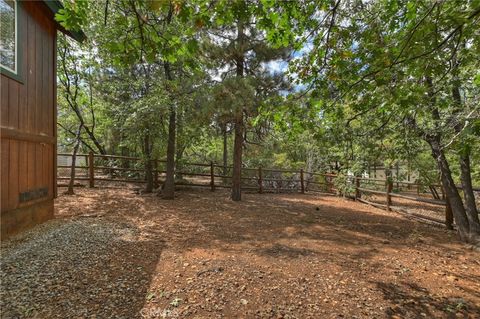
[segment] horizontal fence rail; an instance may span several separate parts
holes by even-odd
[[[410,207],[415,203],[424,205],[437,213],[428,215],[407,212],[411,215],[437,223],[445,224],[449,229],[453,227],[453,218],[451,210],[440,185],[427,185],[402,181],[385,180],[361,177],[347,176],[340,180],[336,174],[304,171],[304,170],[265,168],[242,168],[241,189],[263,193],[298,192],[302,194],[306,192],[332,193],[352,198],[358,201],[388,210],[405,212],[405,207]],[[106,182],[137,183],[142,184],[146,183],[145,159],[135,157],[115,155],[89,154],[76,154],[75,171],[75,181],[81,181],[88,182],[89,188]],[[213,192],[217,188],[231,188],[233,167],[220,165],[214,162],[206,163],[199,163],[179,161],[176,165],[175,177],[175,185],[180,186],[207,187]],[[72,154],[66,153],[57,153],[57,172],[59,181],[69,181],[72,167]],[[166,160],[160,159],[150,159],[152,170],[153,182],[155,189],[164,183],[166,171]],[[75,186],[87,186],[78,182]],[[68,186],[63,183],[57,186]],[[443,213],[437,209],[443,208]],[[478,192],[479,188],[474,189]]]
[[[77,154],[75,166],[75,180],[88,182],[88,187],[94,187],[100,182],[146,183],[145,160],[141,158],[116,155],[91,154]],[[242,168],[242,190],[255,190],[261,193],[287,191],[304,193],[309,187],[308,191],[326,191],[333,188],[333,184],[321,190],[313,185],[328,185],[324,182],[320,183],[305,175],[322,175],[310,173],[306,174],[303,170],[259,168]],[[231,188],[232,166],[225,166],[212,163],[179,162],[176,166],[176,179],[175,184],[179,186],[188,186],[209,187],[212,191],[216,188]],[[72,167],[72,154],[66,153],[57,153],[58,180],[70,181],[70,171]],[[152,162],[154,183],[157,187],[163,183],[166,172],[165,165],[167,161],[155,158]],[[64,183],[58,186],[66,186]]]

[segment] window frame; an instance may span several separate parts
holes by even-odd
[[[21,3],[21,1],[13,0],[15,7],[15,68],[15,72],[7,67],[0,64],[0,73],[14,80],[23,84],[24,80],[22,72],[23,64],[23,53],[20,49],[21,45],[20,43],[23,39],[23,33],[22,24],[24,15]]]

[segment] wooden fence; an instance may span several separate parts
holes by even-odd
[[[453,227],[453,216],[449,205],[442,190],[440,189],[441,197],[436,190],[440,185],[429,186],[433,198],[426,197],[425,194],[420,194],[418,190],[422,185],[414,183],[398,181],[388,180],[373,179],[358,177],[353,177],[355,185],[355,200],[377,207],[385,209],[389,211],[393,210],[403,212],[413,216],[431,221],[437,223],[445,223],[447,228],[452,229]],[[412,202],[428,204],[430,206],[437,206],[444,207],[445,217],[443,220],[438,218],[432,217],[424,214],[420,214],[410,211],[401,208],[401,203],[394,204],[393,199],[395,198]],[[362,197],[366,194],[372,194],[384,199],[384,203],[373,202]],[[408,189],[417,189],[416,196],[411,193],[413,192],[405,192],[408,194],[401,194],[402,189],[401,185]],[[378,185],[383,185],[383,190],[379,189]],[[394,185],[397,185],[396,189],[394,189]]]
[[[393,210],[404,213],[433,222],[445,224],[448,228],[452,228],[453,218],[450,208],[439,185],[423,185],[409,182],[375,179],[349,176],[345,178],[344,185],[334,182],[338,175],[327,173],[308,172],[301,169],[296,170],[288,169],[260,168],[242,168],[242,190],[252,191],[260,193],[275,192],[297,192],[301,193],[314,192],[333,193],[353,198],[358,201],[388,210]],[[107,182],[146,183],[145,172],[145,160],[135,157],[94,154],[77,154],[76,180],[88,182],[89,188]],[[231,188],[232,167],[220,165],[213,162],[204,163],[179,162],[177,165],[175,186],[209,187],[212,192],[217,188]],[[443,207],[444,218],[439,218],[439,212],[432,216],[408,211],[402,208],[407,203],[412,207],[411,203],[424,204],[430,207]],[[154,187],[160,186],[165,177],[165,160],[154,159],[152,163],[152,170]],[[68,176],[61,174],[56,178],[60,181],[70,179],[69,174],[71,167],[71,154],[58,153],[58,172],[68,172]],[[420,189],[429,189],[431,192],[421,192]],[[67,159],[66,163],[60,159]],[[58,186],[66,186],[64,183]]]
[[[335,190],[333,180],[336,175],[306,172],[302,169],[297,170],[287,169],[260,168],[242,168],[242,190],[256,191],[260,193],[273,192],[331,192]],[[76,171],[75,181],[87,181],[89,187],[95,187],[100,182],[146,183],[145,174],[144,160],[136,157],[94,154],[78,154],[75,167]],[[180,186],[208,187],[213,191],[217,188],[231,188],[232,166],[225,167],[212,162],[204,163],[183,162],[177,165],[175,185]],[[70,180],[71,161],[62,161],[60,157],[71,158],[72,154],[64,153],[58,153],[59,158],[57,167],[59,174],[57,181]],[[163,181],[166,173],[165,166],[166,161],[154,159],[152,163],[152,170],[154,186],[158,187]],[[66,186],[64,183],[58,186]]]

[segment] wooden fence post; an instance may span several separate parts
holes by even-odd
[[[303,169],[300,169],[300,177],[301,189],[301,193],[304,194],[305,192],[304,177],[304,173]]]
[[[262,167],[259,167],[258,170],[258,187],[259,187],[258,191],[261,195],[263,192],[263,182],[262,171]]]
[[[446,206],[445,211],[445,220],[446,228],[450,230],[453,230],[453,223],[454,219],[453,218],[453,214],[448,196],[446,196],[445,201]]]
[[[392,203],[392,200],[390,194],[392,191],[393,187],[393,183],[391,179],[389,178],[387,181],[386,193],[387,211],[391,211],[391,209],[390,207]]]
[[[92,151],[90,151],[89,154],[88,158],[89,176],[89,187],[92,188],[94,187],[94,155]]]
[[[359,189],[360,187],[360,177],[356,176],[355,179],[355,200],[357,200],[361,198],[361,193]]]
[[[212,193],[214,190],[215,192],[215,188],[214,171],[214,164],[212,160],[210,163],[210,175],[211,179],[210,184]]]

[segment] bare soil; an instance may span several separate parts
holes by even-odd
[[[94,249],[75,252],[71,264],[88,267],[81,277],[67,267],[51,275],[59,279],[53,281],[57,288],[69,281],[76,289],[65,289],[59,297],[45,297],[33,304],[25,314],[42,318],[90,317],[141,318],[480,318],[480,253],[457,241],[455,233],[407,219],[395,213],[391,213],[363,204],[325,194],[306,195],[296,194],[244,194],[242,202],[231,202],[228,192],[193,189],[179,191],[175,200],[166,201],[152,194],[136,194],[133,189],[76,189],[76,195],[58,197],[56,204],[56,219],[4,243],[2,251],[10,258],[2,269],[7,280],[18,270],[7,265],[15,259],[14,253],[42,234],[77,223],[83,230],[72,240],[94,242],[98,236],[93,233],[99,226],[120,229],[107,235],[112,246],[102,244],[101,252]],[[17,304],[13,310],[15,291],[3,296],[2,308],[18,314]],[[36,291],[35,277],[23,289]],[[63,238],[60,232],[52,238]],[[85,264],[84,260],[96,261]]]

